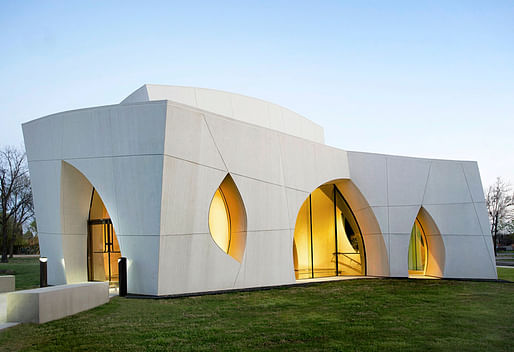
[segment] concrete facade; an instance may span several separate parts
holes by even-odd
[[[42,255],[48,257],[48,282],[53,285],[88,281],[88,218],[93,188],[98,192],[112,221],[123,257],[128,257],[128,293],[151,295],[166,295],[295,283],[293,241],[298,213],[303,203],[316,188],[327,183],[334,184],[347,201],[360,227],[366,254],[366,276],[408,277],[408,249],[413,223],[418,216],[427,230],[426,241],[429,248],[426,275],[448,278],[497,279],[493,248],[479,170],[476,162],[425,159],[346,151],[324,145],[322,127],[282,107],[256,99],[208,89],[146,85],[133,93],[120,104],[63,112],[41,118],[22,124],[29,165]],[[245,215],[245,242],[242,260],[238,261],[223,251],[213,239],[209,226],[209,210],[214,194],[227,175],[231,176],[244,205]]]

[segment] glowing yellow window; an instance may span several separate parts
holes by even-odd
[[[219,187],[217,191],[216,191],[211,203],[209,215],[209,228],[212,236],[217,245],[225,252],[228,253],[230,245],[230,217],[226,201],[222,192]]]
[[[426,239],[425,234],[421,225],[420,221],[416,218],[415,222],[412,229],[411,234],[408,257],[408,266],[409,274],[414,274],[423,275],[425,274],[427,259],[427,252]]]
[[[244,253],[246,241],[246,214],[241,196],[231,176],[227,175],[215,193],[212,199],[209,212],[209,230],[214,241],[222,250],[241,263]]]

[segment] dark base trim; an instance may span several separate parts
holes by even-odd
[[[178,298],[202,296],[224,294],[229,293],[248,292],[269,290],[276,289],[282,289],[294,287],[302,287],[322,284],[332,282],[343,282],[349,280],[360,280],[361,278],[354,278],[345,280],[341,280],[339,276],[338,279],[330,280],[325,280],[317,282],[311,282],[286,284],[278,285],[245,288],[227,289],[222,290],[206,291],[187,293],[167,295],[154,295],[134,294],[128,293],[126,298],[145,299],[171,299]],[[485,282],[493,282],[514,284],[514,282],[498,279],[478,279],[456,278],[440,278],[440,280],[451,281]],[[401,279],[410,279],[407,277],[391,277],[369,276],[363,278],[370,278],[382,280]],[[434,280],[432,279],[428,279],[419,278],[410,280]]]

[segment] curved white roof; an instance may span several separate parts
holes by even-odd
[[[125,104],[161,100],[167,100],[183,104],[224,116],[306,139],[320,143],[324,143],[324,132],[321,126],[290,110],[275,104],[258,99],[232,93],[216,90],[201,88],[146,84],[131,94],[120,103]]]

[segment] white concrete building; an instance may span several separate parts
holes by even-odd
[[[422,275],[446,278],[497,279],[496,267],[480,175],[476,162],[425,159],[345,151],[325,145],[322,127],[287,109],[261,100],[215,90],[169,86],[145,85],[118,104],[57,113],[25,123],[23,129],[33,190],[41,253],[48,258],[48,284],[76,283],[91,280],[117,282],[117,258],[126,256],[128,265],[128,292],[133,294],[164,295],[287,284],[303,279],[344,275],[403,277]]]

